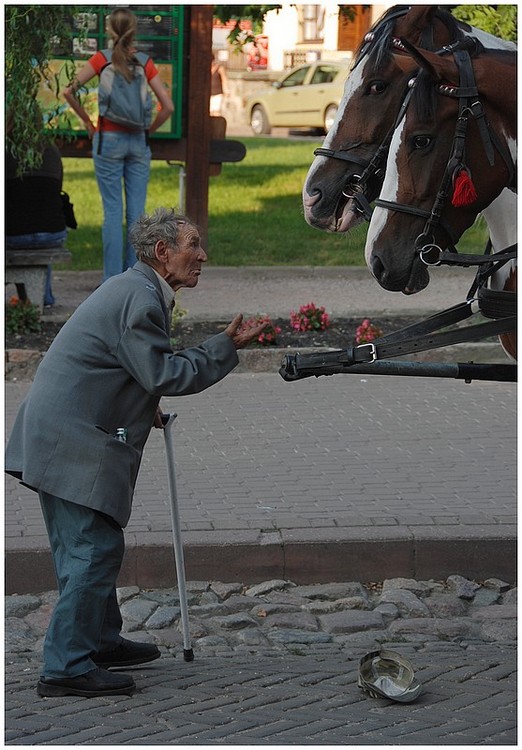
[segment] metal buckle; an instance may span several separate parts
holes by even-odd
[[[365,347],[369,347],[370,349],[370,359],[368,360],[364,360],[371,364],[377,360],[377,352],[375,344],[374,344],[370,342],[369,343],[363,344],[358,346],[357,349],[358,351]]]

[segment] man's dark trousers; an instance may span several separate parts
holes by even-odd
[[[58,585],[59,597],[49,625],[44,643],[44,665],[43,676],[50,678],[72,678],[97,668],[90,657],[97,652],[111,650],[117,647],[122,640],[120,635],[122,620],[116,596],[116,582],[123,558],[124,548],[123,530],[112,518],[100,512],[40,491],[38,492],[50,542]]]

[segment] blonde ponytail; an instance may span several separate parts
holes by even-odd
[[[115,69],[123,75],[127,81],[131,81],[134,76],[132,60],[133,56],[132,48],[137,29],[137,20],[135,15],[128,9],[124,8],[120,8],[113,11],[109,17],[108,28],[113,40],[112,62]]]

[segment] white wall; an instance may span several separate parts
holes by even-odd
[[[287,2],[282,2],[282,7],[279,11],[271,10],[266,15],[262,32],[269,37],[269,50],[268,69],[272,71],[282,71],[284,64],[284,51],[295,49],[298,43],[298,16],[295,4]],[[321,48],[323,57],[334,59],[347,56],[346,51],[337,52],[338,26],[338,4],[327,0],[318,4],[324,7],[325,14],[324,21],[324,43]],[[372,4],[371,24],[373,24],[393,3]]]
[[[296,48],[298,40],[298,20],[296,8],[287,2],[282,2],[282,8],[278,11],[274,10],[267,12],[263,28],[263,33],[269,38],[269,46],[268,69],[275,71],[282,71],[284,68],[283,58],[284,60],[283,51]]]

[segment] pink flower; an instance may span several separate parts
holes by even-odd
[[[257,343],[262,346],[268,346],[276,343],[277,334],[281,333],[281,328],[278,326],[274,326],[269,316],[265,315],[259,315],[248,320],[243,324],[243,328],[249,328],[262,323],[266,325],[265,329],[257,338]]]
[[[326,330],[330,325],[330,319],[323,306],[319,308],[313,303],[309,303],[299,308],[299,312],[291,311],[290,318],[290,322],[291,326],[294,330],[304,332],[312,330]]]
[[[375,339],[380,337],[383,335],[383,331],[378,327],[372,324],[368,318],[365,318],[357,328],[355,335],[355,340],[356,344],[360,344],[369,343]]]

